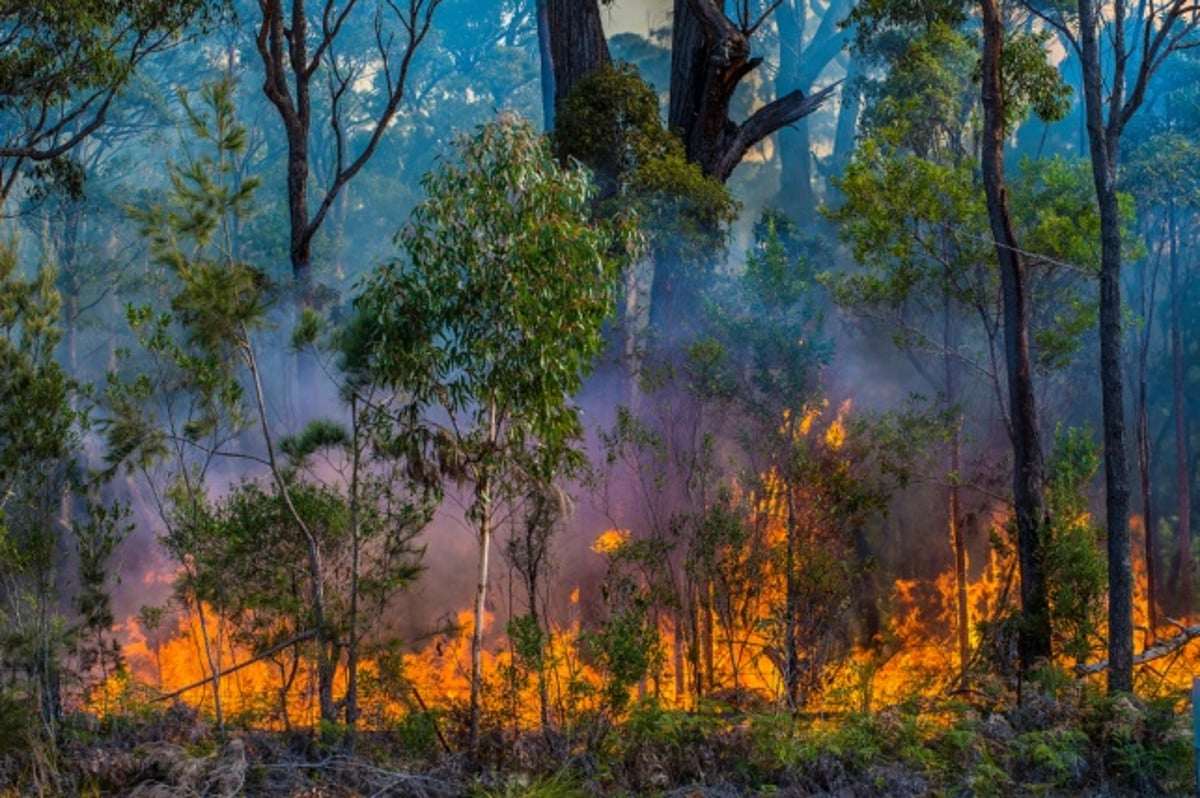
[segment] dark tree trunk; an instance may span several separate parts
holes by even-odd
[[[1079,0],[1078,7],[1086,121],[1090,156],[1101,224],[1100,325],[1100,369],[1104,439],[1109,603],[1108,608],[1109,650],[1107,686],[1110,693],[1133,691],[1132,573],[1129,524],[1129,493],[1121,362],[1122,337],[1120,280],[1121,260],[1121,236],[1116,177],[1120,137],[1127,110],[1124,103],[1124,71],[1118,68],[1111,86],[1107,86],[1101,66],[1100,23],[1093,0]],[[1117,3],[1116,35],[1123,38],[1123,6]],[[1105,91],[1108,96],[1110,125],[1104,124]],[[1118,46],[1123,52],[1123,39]]]
[[[716,0],[674,0],[669,125],[682,136],[688,160],[699,165],[704,175],[725,182],[750,148],[782,127],[792,124],[816,110],[833,90],[832,86],[807,96],[799,88],[760,108],[740,125],[729,118],[730,102],[739,82],[761,64],[761,57],[751,57],[749,38],[759,23],[745,23],[740,27],[728,18]]]
[[[1179,243],[1175,207],[1172,201],[1168,207],[1168,219],[1170,255],[1171,309],[1170,331],[1172,356],[1174,421],[1178,530],[1177,566],[1180,602],[1185,621],[1191,615],[1193,600],[1191,541],[1191,484],[1189,474],[1189,453],[1184,378],[1181,295],[1184,288],[1179,276],[1178,251]]]
[[[1043,498],[1044,468],[1038,432],[1029,345],[1029,304],[1027,276],[1009,211],[1005,183],[1004,156],[1004,90],[1001,72],[1004,26],[998,0],[980,0],[983,14],[982,104],[985,112],[982,148],[982,172],[990,224],[1000,263],[1008,392],[1014,460],[1013,486],[1018,536],[1018,562],[1021,579],[1022,619],[1019,640],[1020,665],[1023,671],[1051,657],[1051,632],[1042,551],[1042,537],[1048,525]]]
[[[313,299],[311,243],[341,190],[367,164],[403,100],[412,58],[431,27],[433,13],[442,0],[412,0],[386,3],[394,17],[385,21],[398,29],[396,51],[390,37],[377,36],[377,56],[387,77],[382,107],[368,123],[366,142],[353,152],[345,129],[347,111],[343,104],[358,73],[335,67],[328,57],[346,22],[359,3],[350,0],[338,7],[331,2],[320,4],[321,22],[317,30],[310,30],[306,0],[292,0],[286,10],[284,0],[259,0],[260,18],[255,37],[256,48],[266,70],[263,91],[280,116],[287,143],[287,187],[289,215],[289,253],[296,290],[302,304],[311,305]],[[309,206],[311,95],[313,78],[324,81],[327,73],[330,92],[329,124],[332,130],[334,156],[330,180],[323,188],[314,211]]]
[[[544,108],[548,119],[553,119],[555,111],[578,82],[612,62],[602,26],[597,0],[538,0],[539,44],[542,55],[542,80],[543,102],[552,96],[554,107]],[[547,57],[550,63],[547,75]],[[545,11],[543,23],[543,4]]]

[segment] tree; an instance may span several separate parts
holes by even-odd
[[[1101,223],[1101,250],[1099,325],[1109,591],[1109,653],[1107,684],[1110,693],[1133,691],[1133,595],[1129,524],[1129,493],[1121,355],[1123,346],[1121,285],[1122,249],[1122,220],[1118,195],[1122,137],[1127,125],[1144,101],[1150,80],[1175,51],[1195,45],[1200,19],[1191,0],[1161,0],[1133,5],[1124,1],[1079,0],[1073,9],[1069,6],[1028,4],[1033,12],[1055,29],[1081,60],[1087,141]]]
[[[999,375],[990,365],[976,364],[975,371],[989,372],[1014,445],[1014,475],[1027,480],[1032,456],[1040,464],[1031,386],[1033,364],[1028,341],[1035,283],[1022,270],[1019,281],[1021,311],[1014,317],[1012,273],[1002,271],[999,292],[984,235],[989,201],[1003,193],[1006,225],[1013,237],[1000,254],[1017,257],[1015,223],[1009,216],[1003,176],[1003,135],[1033,107],[1045,118],[1057,118],[1062,112],[1064,90],[1045,62],[1040,37],[1010,36],[1000,27],[1008,47],[1001,62],[998,47],[984,63],[995,82],[1004,79],[1006,105],[994,105],[998,88],[988,83],[983,130],[975,124],[980,98],[969,79],[978,66],[974,43],[965,33],[966,7],[954,3],[911,6],[881,2],[861,6],[854,17],[859,26],[859,48],[890,64],[888,76],[867,86],[874,102],[864,117],[865,139],[840,184],[847,203],[836,213],[855,244],[855,255],[870,271],[840,280],[839,298],[867,308],[891,305],[887,320],[907,347],[941,352],[942,369],[917,369],[959,418],[949,432],[947,483],[948,524],[955,552],[960,666],[968,663],[970,625],[963,523],[961,406],[970,391],[961,367],[972,347],[963,322],[976,315],[981,322],[992,364],[999,358],[995,346],[1001,323],[993,308],[1004,307],[1004,334],[1020,329],[1017,339],[1006,338],[1009,368],[1023,362],[1023,393],[1003,398]],[[1023,591],[1023,642],[1041,641],[1038,654],[1021,653],[1024,666],[1049,655],[1049,615],[1037,557],[1038,541],[1027,520],[1039,518],[1042,488],[1014,482]],[[1054,192],[1046,187],[1016,220],[1036,231],[1054,209]],[[974,145],[981,140],[986,192],[979,189]],[[1022,361],[1011,344],[1024,338]],[[1028,164],[1030,175],[1045,171]],[[1024,252],[1040,266],[1044,259]],[[1045,263],[1046,278],[1056,270]]]
[[[265,70],[264,92],[283,124],[287,145],[286,179],[289,222],[289,255],[296,287],[303,302],[312,302],[311,244],[339,194],[369,161],[394,118],[405,95],[412,60],[431,29],[433,14],[442,0],[410,0],[406,3],[376,2],[373,20],[373,53],[339,51],[348,35],[351,17],[364,11],[367,3],[348,0],[339,8],[335,0],[323,0],[314,14],[305,0],[259,0],[260,16],[254,41]],[[324,83],[328,94],[327,122],[333,133],[333,159],[327,175],[322,175],[316,210],[309,210],[314,83]],[[359,97],[357,83],[369,78],[379,93],[375,98]],[[402,32],[397,44],[395,30]]]
[[[0,245],[0,370],[5,376],[0,383],[0,633],[0,664],[20,678],[5,686],[5,694],[12,688],[21,714],[38,719],[42,727],[22,724],[32,739],[54,739],[62,711],[63,658],[68,642],[63,617],[56,610],[62,507],[78,437],[78,418],[71,407],[72,384],[53,356],[60,333],[56,322],[60,307],[52,270],[42,270],[28,282],[18,277],[15,245]],[[8,729],[20,728],[14,712]]]
[[[58,180],[79,187],[80,170],[68,159],[72,151],[101,128],[115,99],[131,79],[136,69],[148,58],[177,44],[189,24],[209,22],[222,3],[215,0],[137,0],[116,4],[101,0],[78,0],[69,4],[31,2],[6,2],[0,5],[0,156],[0,206],[6,201],[27,165],[33,163],[32,177]]]
[[[850,13],[852,4],[846,0],[833,0],[822,9],[808,0],[790,0],[779,5],[774,14],[779,40],[779,66],[774,79],[776,93],[781,96],[794,88],[810,94],[818,78],[841,53],[852,36],[852,26],[843,24]],[[777,200],[782,210],[795,219],[807,219],[815,216],[817,201],[813,189],[813,157],[808,115],[780,129],[777,141],[780,160],[780,192]],[[842,82],[841,104],[845,113],[846,107],[854,105],[853,94],[860,89],[848,80]],[[815,12],[821,14],[815,30],[810,30],[809,14]]]
[[[240,433],[257,427],[260,452],[244,456],[263,469],[302,544],[308,576],[307,597],[316,652],[317,690],[321,720],[333,724],[339,716],[334,694],[338,649],[327,597],[327,554],[322,536],[292,500],[293,487],[269,415],[261,365],[253,333],[264,325],[270,298],[267,281],[262,271],[236,257],[233,222],[249,213],[257,180],[233,180],[248,137],[236,120],[230,79],[204,88],[202,108],[193,108],[184,97],[190,130],[210,150],[181,164],[168,164],[172,187],[164,202],[133,212],[141,223],[155,260],[169,271],[171,281],[171,313],[156,313],[149,307],[129,308],[130,323],[152,365],[130,383],[110,376],[109,458],[114,468],[124,463],[145,473],[167,528],[166,537],[194,585],[185,585],[200,617],[202,633],[207,635],[200,585],[212,575],[203,573],[197,551],[212,530],[206,474],[216,458],[233,454],[228,448]],[[211,682],[220,726],[220,640],[215,650],[209,649]],[[153,478],[152,469],[166,460],[170,463],[161,485]]]
[[[528,123],[507,115],[459,141],[455,159],[445,161],[422,182],[427,195],[399,237],[408,259],[387,264],[370,277],[355,304],[360,317],[373,327],[372,351],[377,377],[404,390],[410,398],[401,416],[426,427],[437,448],[444,477],[472,487],[468,515],[478,534],[479,553],[472,642],[470,742],[471,756],[478,754],[484,625],[490,554],[497,510],[515,472],[547,479],[579,463],[575,444],[581,432],[578,410],[569,400],[602,344],[601,324],[611,311],[618,265],[610,234],[587,221],[592,187],[584,172],[561,169]]]
[[[671,129],[680,131],[689,161],[699,164],[705,175],[725,183],[750,148],[769,135],[815,111],[833,93],[834,85],[808,95],[798,88],[758,109],[745,121],[737,124],[729,118],[730,102],[739,84],[762,63],[762,57],[751,57],[750,39],[767,18],[777,3],[756,19],[751,17],[748,3],[738,4],[737,20],[730,19],[716,0],[674,0],[670,101],[668,124]]]
[[[647,234],[646,258],[626,274],[624,354],[636,375],[643,345],[639,334],[648,323],[666,344],[679,337],[685,314],[693,314],[702,277],[710,275],[714,253],[724,248],[725,230],[736,216],[736,206],[727,189],[718,181],[705,176],[697,165],[687,161],[680,141],[662,126],[657,96],[629,64],[602,67],[579,81],[559,107],[558,125],[553,134],[555,150],[564,161],[576,158],[591,169],[598,185],[595,213],[601,218],[634,210]],[[650,288],[648,313],[643,305],[646,287]],[[647,282],[645,272],[653,272]]]
[[[1005,28],[998,0],[982,0],[983,25],[982,90],[983,123],[982,140],[982,171],[989,221],[1000,269],[1011,442],[1013,451],[1013,486],[1018,542],[1018,559],[1021,578],[1022,620],[1020,631],[1020,664],[1024,671],[1051,657],[1050,607],[1046,586],[1043,547],[1048,525],[1044,500],[1045,471],[1038,431],[1029,336],[1030,300],[1029,279],[1009,208],[1005,175],[1004,149],[1010,111],[1007,105],[1014,99],[1003,79]]]
[[[611,58],[601,23],[597,0],[536,0],[544,121],[544,128],[548,131],[554,128],[558,108],[579,81],[611,63]]]

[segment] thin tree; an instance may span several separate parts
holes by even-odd
[[[1194,0],[1151,0],[1134,4],[1119,0],[1078,0],[1073,15],[1069,6],[1029,4],[1032,11],[1053,27],[1081,61],[1087,139],[1101,227],[1100,309],[1099,313],[1100,371],[1104,440],[1109,601],[1108,618],[1109,642],[1107,681],[1108,692],[1131,692],[1133,688],[1133,586],[1129,521],[1129,476],[1124,413],[1122,306],[1120,280],[1122,261],[1122,235],[1118,188],[1122,136],[1131,118],[1143,104],[1150,80],[1175,51],[1196,46],[1200,11]]]
[[[1018,535],[1018,562],[1020,571],[1022,618],[1019,639],[1019,655],[1022,671],[1051,656],[1050,615],[1041,548],[1048,521],[1043,500],[1045,470],[1038,430],[1029,339],[1030,295],[1028,274],[1011,218],[1005,181],[1006,97],[1002,68],[1005,27],[999,0],[981,0],[984,42],[981,67],[982,81],[983,131],[981,151],[982,173],[989,219],[1000,268],[1011,442],[1013,450],[1013,492]]]
[[[260,15],[254,39],[265,70],[264,94],[277,111],[284,128],[287,146],[286,182],[289,219],[289,255],[294,280],[302,302],[312,301],[312,242],[339,194],[370,159],[398,111],[404,97],[413,58],[431,29],[434,12],[443,0],[376,1],[371,26],[374,52],[347,54],[338,51],[338,45],[350,37],[349,26],[361,23],[359,12],[366,12],[366,2],[348,0],[340,5],[333,0],[324,0],[311,10],[306,0],[258,0]],[[314,83],[326,91],[327,118],[320,120],[332,129],[333,159],[328,175],[321,175],[315,210],[309,204]],[[371,79],[380,95],[371,104],[354,103],[358,82]],[[352,130],[366,130],[364,139],[352,135]]]
[[[592,187],[584,172],[559,168],[545,142],[523,121],[505,116],[460,141],[456,159],[445,161],[422,182],[427,193],[401,237],[407,260],[388,264],[374,275],[357,301],[360,318],[375,326],[373,355],[380,379],[407,391],[410,398],[400,415],[425,426],[439,451],[443,475],[469,489],[468,517],[477,532],[478,560],[472,644],[469,750],[477,761],[481,721],[482,662],[490,556],[497,514],[515,474],[544,482],[580,463],[575,445],[581,433],[578,410],[569,399],[602,346],[601,325],[612,309],[618,269],[610,236],[587,220]]]

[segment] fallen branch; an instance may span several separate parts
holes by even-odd
[[[316,635],[316,630],[309,630],[286,640],[262,652],[243,662],[226,669],[217,674],[218,679],[236,672],[248,666],[264,659],[284,649],[310,639]],[[190,691],[202,687],[211,685],[214,677],[210,675],[202,680],[179,689],[150,699],[151,703],[170,700]]]
[[[1168,623],[1180,629],[1180,634],[1147,649],[1133,657],[1133,665],[1141,665],[1168,655],[1178,650],[1200,636],[1200,625],[1185,627],[1173,620],[1167,619]],[[1082,676],[1099,673],[1107,669],[1109,661],[1105,660],[1100,662],[1076,666],[1075,670],[1077,675]]]

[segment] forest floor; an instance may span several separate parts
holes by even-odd
[[[232,728],[223,739],[191,709],[179,704],[158,714],[67,724],[57,748],[37,755],[12,749],[0,761],[0,797],[31,794],[178,798],[184,796],[430,796],[658,796],[704,798],[749,795],[800,796],[1018,796],[1071,795],[1135,796],[1196,794],[1188,704],[1180,698],[1147,702],[1127,696],[1111,700],[1076,688],[1066,697],[1028,691],[1020,703],[985,707],[959,700],[918,701],[872,713],[820,718],[783,713],[681,712],[640,704],[618,723],[595,718],[574,725],[570,733],[517,731],[494,725],[483,734],[476,767],[470,765],[453,715],[412,716],[388,731],[359,732],[350,746],[342,729],[327,733],[325,741],[312,732],[284,733]]]

